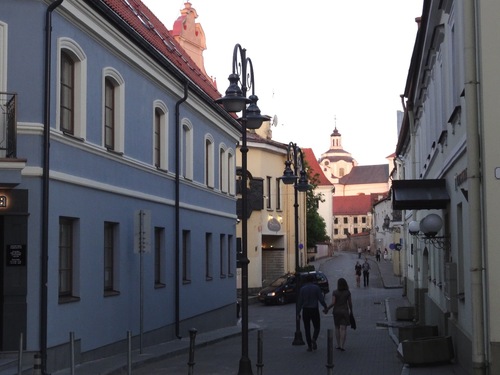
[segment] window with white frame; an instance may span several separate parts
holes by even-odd
[[[226,250],[227,248],[226,237],[224,234],[220,234],[220,240],[219,244],[220,248],[219,254],[220,252],[220,274],[221,278],[227,277],[226,276],[227,256]]]
[[[281,210],[281,179],[279,176],[276,180],[275,186],[276,188],[276,210]]]
[[[59,222],[59,302],[67,302],[77,300],[79,292],[78,287],[78,249],[77,245],[78,241],[78,220],[74,218],[64,217],[60,217]]]
[[[213,278],[213,252],[212,233],[206,233],[205,236],[205,276],[206,280],[212,280]]]
[[[106,68],[104,71],[103,94],[103,143],[104,147],[111,151],[122,153],[124,152],[124,104],[125,82],[119,73],[115,70],[111,68]]]
[[[228,171],[227,175],[228,191],[230,195],[234,196],[236,192],[235,191],[236,182],[235,165],[235,159],[234,154],[232,149],[228,149],[230,150],[227,150],[227,165]]]
[[[5,92],[7,89],[7,68],[8,34],[8,25],[0,21],[0,92]]]
[[[154,282],[155,288],[157,288],[165,286],[164,277],[165,277],[164,264],[164,254],[165,248],[164,243],[165,229],[161,227],[155,227],[154,230]]]
[[[229,170],[229,163],[228,161],[229,155],[227,151],[227,147],[223,143],[219,145],[219,187],[220,191],[224,193],[228,193],[230,186],[230,182],[228,178]]]
[[[209,134],[205,136],[205,157],[204,155],[205,163],[205,184],[207,187],[214,188],[214,138]]]
[[[193,180],[193,129],[192,125],[189,121],[185,120],[182,123],[182,139],[181,144],[182,166],[182,173],[184,178],[189,180]]]
[[[168,170],[168,153],[167,149],[168,141],[168,112],[167,108],[163,102],[159,101],[154,101],[154,108],[153,139],[153,161],[155,166],[160,169]]]
[[[103,264],[104,278],[104,291],[105,295],[114,295],[118,293],[118,287],[117,283],[118,275],[118,271],[117,267],[118,261],[118,256],[117,252],[118,246],[117,240],[118,236],[118,224],[113,222],[104,222],[104,260]]]
[[[182,233],[182,277],[183,283],[191,283],[191,232],[188,230],[183,230]]]
[[[56,125],[59,130],[66,134],[83,139],[86,137],[86,115],[87,111],[86,107],[87,87],[86,79],[87,75],[87,58],[81,47],[75,42],[68,38],[58,38],[58,77]]]

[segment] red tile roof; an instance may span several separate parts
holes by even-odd
[[[211,81],[207,78],[185,50],[180,46],[165,26],[150,10],[150,9],[139,0],[94,0],[94,2],[99,2],[103,3],[131,27],[140,37],[143,41],[151,46],[155,49],[187,76],[192,82],[213,99],[218,99],[221,95]]]
[[[317,181],[314,181],[315,184],[319,186],[326,185],[333,185],[324,174],[321,167],[318,162],[314,154],[312,149],[308,148],[302,148],[303,155],[306,162],[310,171],[310,176],[312,177],[314,176]]]
[[[372,210],[372,196],[368,195],[359,195],[355,196],[334,196],[332,202],[334,215],[365,215]]]

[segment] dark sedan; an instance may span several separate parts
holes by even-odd
[[[259,301],[268,304],[276,303],[279,304],[283,304],[295,301],[297,294],[298,287],[297,289],[296,275],[291,273],[282,276],[275,280],[270,284],[259,292],[258,297]],[[305,282],[307,274],[315,275],[315,282],[321,289],[324,294],[329,293],[329,283],[327,277],[320,271],[312,271],[310,272],[300,272],[300,278],[301,284]]]

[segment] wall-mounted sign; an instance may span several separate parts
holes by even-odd
[[[6,246],[6,266],[26,266],[26,245],[16,244],[10,244]]]
[[[281,225],[277,219],[275,218],[271,218],[270,220],[269,218],[267,225],[269,230],[275,232],[276,232],[280,231],[281,227]]]

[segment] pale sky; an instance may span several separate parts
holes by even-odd
[[[255,88],[262,114],[278,117],[278,124],[273,129],[273,140],[285,143],[294,142],[303,148],[312,148],[317,158],[329,149],[330,135],[336,125],[342,136],[343,148],[355,158],[360,165],[387,164],[386,157],[395,151],[397,139],[397,111],[402,109],[400,96],[404,91],[409,66],[417,30],[415,18],[421,15],[423,0],[319,0],[315,1],[255,0],[191,0],[192,7],[198,12],[197,22],[201,24],[206,37],[207,48],[204,53],[205,69],[209,75],[216,78],[219,90],[223,95],[229,83],[227,78],[231,72],[234,45],[238,43],[247,50],[247,56],[253,61]],[[184,7],[184,1],[170,0],[142,0],[170,30]]]

